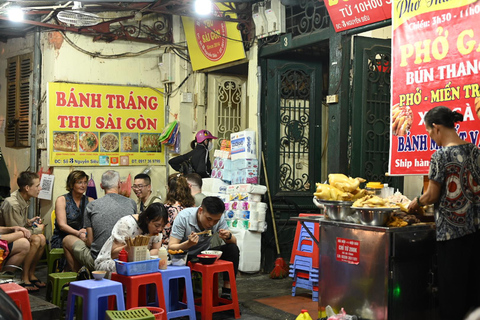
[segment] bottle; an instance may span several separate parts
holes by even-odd
[[[119,253],[118,259],[119,261],[128,262],[128,252],[123,248]]]
[[[302,309],[300,314],[297,316],[296,320],[312,320],[311,316],[309,315],[308,310],[304,309]]]
[[[159,250],[158,252],[158,256],[160,260],[159,263],[159,269],[163,270],[167,269],[167,263],[168,257],[166,248],[162,246]]]

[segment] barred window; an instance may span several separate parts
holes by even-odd
[[[10,147],[22,148],[30,146],[30,133],[31,125],[30,121],[31,103],[30,87],[33,59],[32,53],[21,55],[9,58],[6,72],[7,84],[7,109],[5,135],[5,146]]]

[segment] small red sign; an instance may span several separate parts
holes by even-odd
[[[219,20],[195,20],[195,34],[197,42],[201,51],[205,57],[211,61],[217,61],[221,59],[224,55],[226,51],[227,43],[227,33],[226,22]],[[220,12],[220,10],[215,6],[214,12]]]
[[[343,31],[365,25],[374,23],[380,21],[386,20],[391,18],[391,1],[379,0],[324,0],[325,4],[334,27],[337,32]]]
[[[360,258],[360,241],[356,240],[349,239],[343,238],[336,238],[336,261],[344,262],[357,265],[360,261],[359,256]]]

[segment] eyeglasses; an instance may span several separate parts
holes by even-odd
[[[134,189],[141,189],[149,185],[132,185],[131,188]]]

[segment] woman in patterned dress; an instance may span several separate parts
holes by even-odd
[[[480,247],[480,150],[476,145],[461,139],[455,129],[455,123],[465,120],[463,115],[446,107],[439,106],[434,108],[427,112],[424,118],[427,133],[436,144],[441,147],[431,157],[428,188],[424,194],[414,199],[409,206],[409,211],[416,211],[421,206],[434,204],[435,212],[439,298],[440,318],[449,320],[464,319],[467,313],[480,305],[480,274],[477,269],[480,264],[480,255],[478,251]]]
[[[62,242],[65,236],[70,235],[75,236],[84,241],[86,241],[86,230],[83,224],[84,211],[88,203],[95,200],[84,195],[87,188],[88,175],[84,171],[76,170],[70,173],[67,178],[66,187],[68,193],[58,197],[55,203],[55,213],[56,217],[55,226],[54,232],[50,240],[50,244],[51,248],[62,248]],[[65,256],[69,267],[73,269],[73,258],[65,249]]]
[[[95,261],[95,269],[107,271],[107,277],[110,278],[111,273],[116,271],[115,263],[114,259],[118,259],[119,252],[126,247],[126,238],[134,238],[140,235],[146,235],[150,236],[148,247],[150,251],[150,255],[157,255],[161,245],[162,235],[162,231],[167,221],[167,212],[163,204],[159,203],[152,203],[146,210],[139,214],[129,215],[121,218],[115,225],[112,230],[112,234],[105,243],[99,253]]]
[[[186,179],[183,175],[179,174],[172,174],[168,177],[167,186],[167,194],[166,198],[165,207],[168,212],[168,221],[163,230],[163,236],[162,245],[167,248],[168,248],[169,239],[172,226],[175,218],[179,212],[188,207],[192,207],[196,204],[191,192],[190,188]]]

